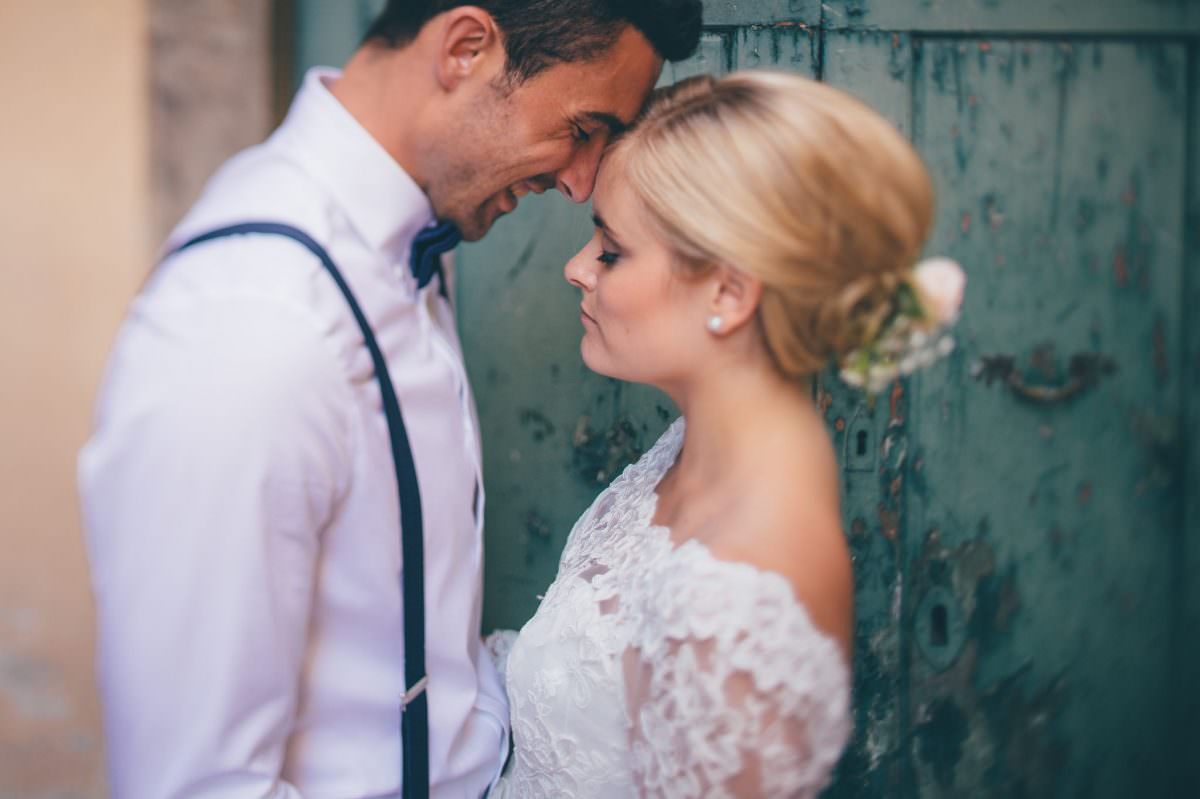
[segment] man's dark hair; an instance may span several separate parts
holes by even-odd
[[[689,57],[698,45],[701,27],[701,0],[477,0],[473,2],[458,0],[388,0],[387,5],[368,30],[365,41],[379,40],[395,47],[410,43],[431,18],[459,6],[470,5],[486,10],[497,23],[504,38],[507,59],[506,72],[509,80],[519,83],[558,63],[585,61],[599,55],[616,41],[625,26],[630,25],[640,31],[664,60],[677,61]]]

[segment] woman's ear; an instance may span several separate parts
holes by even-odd
[[[444,91],[451,91],[465,80],[479,75],[490,58],[498,55],[504,59],[503,47],[494,21],[490,14],[480,8],[469,6],[461,6],[444,13],[439,26],[435,28],[437,55],[435,65],[436,79]]]
[[[712,276],[713,281],[709,312],[709,329],[716,335],[726,335],[742,327],[753,319],[757,311],[762,294],[762,284],[760,280],[734,267],[719,264]]]

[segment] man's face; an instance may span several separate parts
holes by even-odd
[[[590,61],[554,65],[514,88],[504,88],[498,79],[489,80],[463,96],[456,115],[462,123],[440,136],[426,188],[438,218],[455,222],[467,240],[479,240],[500,216],[512,212],[523,195],[555,187],[571,201],[584,203],[592,193],[600,158],[610,139],[633,121],[658,78],[663,63],[642,34],[628,25],[611,48]]]

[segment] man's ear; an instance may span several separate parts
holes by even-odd
[[[502,42],[496,25],[491,15],[482,9],[470,6],[459,6],[439,16],[434,29],[436,52],[435,73],[437,81],[445,91],[451,91],[464,81],[479,74],[489,60],[498,55],[504,57]]]
[[[740,328],[753,319],[757,311],[762,294],[762,284],[759,279],[734,267],[726,265],[719,265],[711,277],[712,281],[712,292],[709,305],[709,316],[721,319],[719,329],[712,331],[718,335],[726,335]]]

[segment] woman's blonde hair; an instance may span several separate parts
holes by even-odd
[[[758,278],[764,286],[758,317],[768,350],[785,376],[808,376],[866,342],[891,312],[897,288],[918,257],[930,228],[933,191],[924,164],[903,136],[879,114],[842,91],[793,74],[746,70],[717,79],[700,75],[658,92],[637,124],[608,154],[642,204],[651,223],[687,273],[698,274],[722,263]]]

